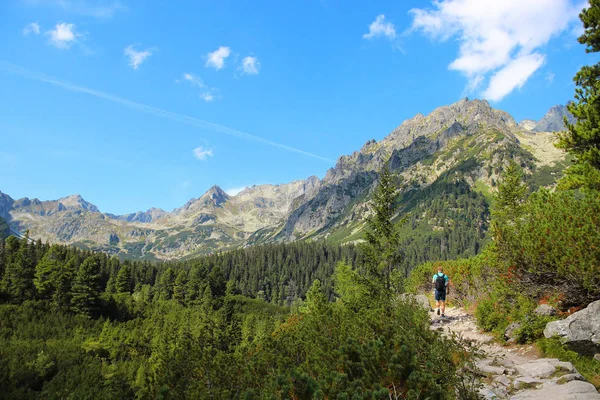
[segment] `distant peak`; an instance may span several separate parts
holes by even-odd
[[[222,189],[217,185],[213,185],[202,197],[204,198],[208,198],[213,202],[215,206],[219,206],[225,202],[230,199],[230,196]]]
[[[83,199],[83,197],[79,194],[75,194],[58,199],[58,202],[62,203],[64,206],[72,208],[78,208],[95,212],[99,211],[97,207]]]

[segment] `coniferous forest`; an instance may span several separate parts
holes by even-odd
[[[571,361],[584,378],[600,389],[600,363],[590,355],[575,353],[556,337],[544,336],[547,324],[570,315],[600,298],[600,64],[582,67],[575,77],[576,99],[568,107],[576,122],[565,121],[566,130],[558,134],[556,146],[568,152],[571,164],[554,186],[548,187],[519,154],[508,153],[493,194],[475,190],[475,183],[447,174],[420,190],[399,191],[398,178],[390,169],[389,161],[380,169],[366,216],[364,236],[358,244],[310,241],[262,245],[170,262],[134,261],[78,248],[11,236],[7,223],[0,217],[0,399],[480,399],[475,363],[481,354],[466,342],[431,327],[430,312],[417,304],[415,295],[431,292],[431,274],[441,266],[451,278],[450,304],[473,311],[478,327],[494,335],[499,343],[507,344],[507,328],[513,325],[512,345],[535,343],[541,355]],[[579,40],[590,53],[600,52],[600,0],[592,0],[580,16],[585,29]],[[550,314],[535,313],[541,304],[555,311]]]
[[[408,305],[400,306],[385,285],[382,273],[358,272],[349,266],[358,257],[355,248],[311,243],[294,243],[252,248],[203,258],[196,261],[159,264],[125,261],[64,246],[52,245],[9,237],[1,248],[2,303],[0,307],[0,382],[3,398],[25,399],[30,398],[319,398],[388,398],[391,389],[409,398],[417,398],[421,392],[443,399],[448,388],[460,386],[455,373],[463,363],[459,346],[430,330],[427,312]]]

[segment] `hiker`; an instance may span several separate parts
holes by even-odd
[[[446,296],[449,282],[449,277],[443,273],[443,267],[439,265],[437,273],[433,275],[433,278],[432,282],[434,286],[434,294],[436,303],[437,311],[437,315],[440,315],[440,306],[441,308],[441,316],[444,317]]]

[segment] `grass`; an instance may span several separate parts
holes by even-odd
[[[493,195],[490,191],[488,186],[482,181],[480,180],[476,180],[474,190],[477,192],[481,193],[485,198],[489,205],[490,204],[491,204],[493,200]]]

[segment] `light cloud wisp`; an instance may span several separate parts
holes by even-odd
[[[33,33],[33,34],[38,35],[40,34],[40,27],[38,23],[37,22],[33,22],[26,25],[23,30],[23,35],[27,36]]]
[[[255,75],[259,74],[260,64],[260,63],[256,57],[250,56],[246,56],[242,61],[242,68],[244,73],[250,75]]]
[[[215,93],[218,89],[210,87],[204,83],[202,79],[194,74],[190,73],[183,73],[183,80],[187,82],[193,86],[197,87],[203,90],[199,97],[205,101],[210,102],[216,99],[217,97]]]
[[[369,32],[363,35],[363,39],[371,39],[382,36],[392,40],[396,38],[396,32],[394,24],[385,21],[385,15],[380,13],[376,18],[369,26]]]
[[[196,159],[204,161],[209,157],[213,157],[213,150],[211,149],[207,149],[201,146],[199,146],[193,150],[193,153]]]
[[[0,70],[16,75],[41,82],[47,83],[73,92],[86,94],[98,98],[104,99],[112,102],[140,112],[165,118],[202,129],[224,134],[250,141],[261,143],[270,146],[303,155],[329,162],[334,162],[334,160],[305,151],[238,130],[207,121],[143,104],[103,92],[77,85],[51,77],[29,71],[21,67],[6,62],[0,61]]]
[[[128,58],[128,64],[135,70],[149,57],[152,55],[152,50],[148,49],[141,51],[136,51],[133,44],[128,46],[124,49],[124,53]]]

